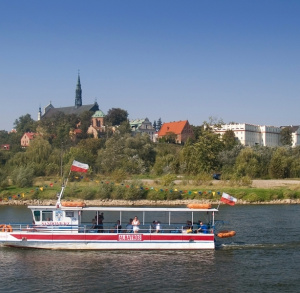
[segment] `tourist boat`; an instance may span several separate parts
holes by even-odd
[[[80,250],[90,249],[95,250],[183,250],[215,249],[215,214],[219,209],[199,205],[181,208],[158,207],[87,207],[83,202],[61,202],[62,190],[56,205],[42,206],[28,206],[32,213],[33,219],[32,224],[3,224],[0,229],[0,242],[3,246],[25,248]],[[127,220],[138,216],[140,223],[139,230],[134,233],[132,227],[126,228]],[[196,223],[200,218],[205,223],[200,232],[196,233],[197,227],[186,227],[185,222]],[[100,214],[104,212],[105,220],[101,225],[98,221]],[[114,229],[112,219],[120,220],[119,226]],[[154,223],[159,225],[159,229],[153,228]],[[91,226],[91,219],[94,219],[95,226]]]

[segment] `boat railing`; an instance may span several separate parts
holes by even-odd
[[[139,228],[138,233],[148,234],[149,233],[180,233],[184,234],[193,233],[198,233],[197,231],[197,227],[193,229],[188,229],[183,225],[179,226],[173,225],[163,225],[158,229],[154,227],[151,226],[151,224],[147,224],[143,225],[140,225]],[[86,225],[79,227],[79,232],[84,233],[134,233],[132,229],[125,228],[117,229],[113,227],[108,228],[110,227],[103,226],[103,228],[91,228],[90,225]],[[213,233],[213,229],[211,227],[207,227],[207,229],[203,229],[200,233],[204,234]]]
[[[31,233],[35,232],[44,233],[133,233],[133,229],[128,229],[125,227],[121,229],[116,229],[110,226],[103,226],[103,228],[94,229],[89,225],[67,225],[63,226],[51,225],[17,224],[7,224],[5,229],[2,229],[2,232],[14,232]],[[149,224],[141,225],[139,227],[138,233],[151,233],[155,234],[160,233],[183,233],[181,234],[197,233],[197,227],[192,228],[194,229],[189,229],[183,225],[169,225],[167,224],[163,225],[158,229],[154,227]],[[213,228],[209,228],[199,232],[204,234],[213,233]]]

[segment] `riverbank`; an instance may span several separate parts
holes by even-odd
[[[150,200],[134,200],[136,201],[128,200],[114,200],[108,199],[106,200],[84,200],[84,203],[88,206],[185,206],[192,203],[210,203],[214,206],[219,205],[220,201],[216,200],[196,200],[192,199],[176,200],[156,200],[158,201]],[[57,201],[53,200],[11,200],[9,201],[4,201],[0,202],[0,205],[24,206],[35,205],[55,205]],[[245,205],[252,204],[250,205],[281,204],[300,204],[300,199],[283,199],[279,200],[276,200],[260,202],[259,201],[255,202],[250,202],[243,200],[238,200],[236,204],[239,205]],[[223,205],[223,203],[220,204]]]
[[[87,206],[184,206],[191,203],[210,203],[215,206],[219,204],[219,199],[222,192],[226,192],[238,199],[237,204],[300,204],[300,179],[289,180],[285,179],[275,180],[253,180],[250,186],[230,187],[227,181],[217,180],[213,180],[205,187],[196,186],[191,183],[183,185],[182,180],[176,180],[173,190],[164,189],[152,180],[143,178],[141,188],[148,189],[148,198],[141,200],[136,200],[114,199],[111,192],[106,194],[107,198],[89,198],[91,194],[94,195],[104,190],[99,190],[99,184],[92,182],[73,182],[68,185],[72,190],[70,194],[67,194],[63,200],[84,201]],[[58,183],[50,188],[46,187],[51,186],[51,182],[42,181],[44,182],[38,182],[36,187],[24,191],[16,188],[11,188],[0,196],[0,205],[14,205],[18,206],[23,205],[56,205],[56,195],[60,191],[60,187]],[[179,198],[169,196],[180,192]],[[124,186],[122,192],[128,192],[128,186]],[[109,185],[101,183],[100,188],[103,188]],[[151,189],[146,187],[151,185]],[[45,188],[39,186],[46,186]]]

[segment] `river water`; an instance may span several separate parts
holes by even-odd
[[[300,205],[237,205],[233,207],[222,204],[216,219],[224,221],[226,226],[236,231],[236,236],[217,242],[217,248],[213,251],[130,251],[121,252],[103,251],[58,251],[8,248],[0,247],[0,271],[1,275],[0,292],[150,292],[300,292]],[[10,207],[0,206],[0,223],[17,222],[31,222],[30,210],[25,207]]]

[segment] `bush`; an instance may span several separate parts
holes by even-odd
[[[111,194],[111,198],[114,199],[123,199],[124,197],[125,190],[123,186],[115,186],[112,193]]]
[[[173,186],[174,184],[174,182],[177,178],[177,176],[173,174],[168,174],[164,176],[161,179],[161,184],[164,186]]]
[[[34,171],[32,168],[28,167],[22,167],[15,169],[12,174],[12,179],[14,184],[19,187],[30,187],[33,185],[34,175]]]
[[[104,199],[109,199],[111,196],[113,190],[113,186],[112,184],[108,184],[104,183],[100,185],[97,192],[97,198]]]
[[[116,182],[119,183],[123,181],[127,178],[127,175],[125,171],[120,169],[116,169],[118,170],[114,170],[111,175],[111,179]]]
[[[143,186],[140,181],[133,181],[130,187],[125,189],[124,198],[124,199],[131,200],[145,199],[147,196],[147,190],[144,189]]]
[[[148,192],[147,197],[148,200],[166,200],[166,192],[157,191],[153,190],[154,191],[150,190],[152,191]]]
[[[193,180],[195,185],[207,185],[211,182],[212,178],[212,176],[210,174],[206,173],[199,173],[199,174],[195,176]]]

